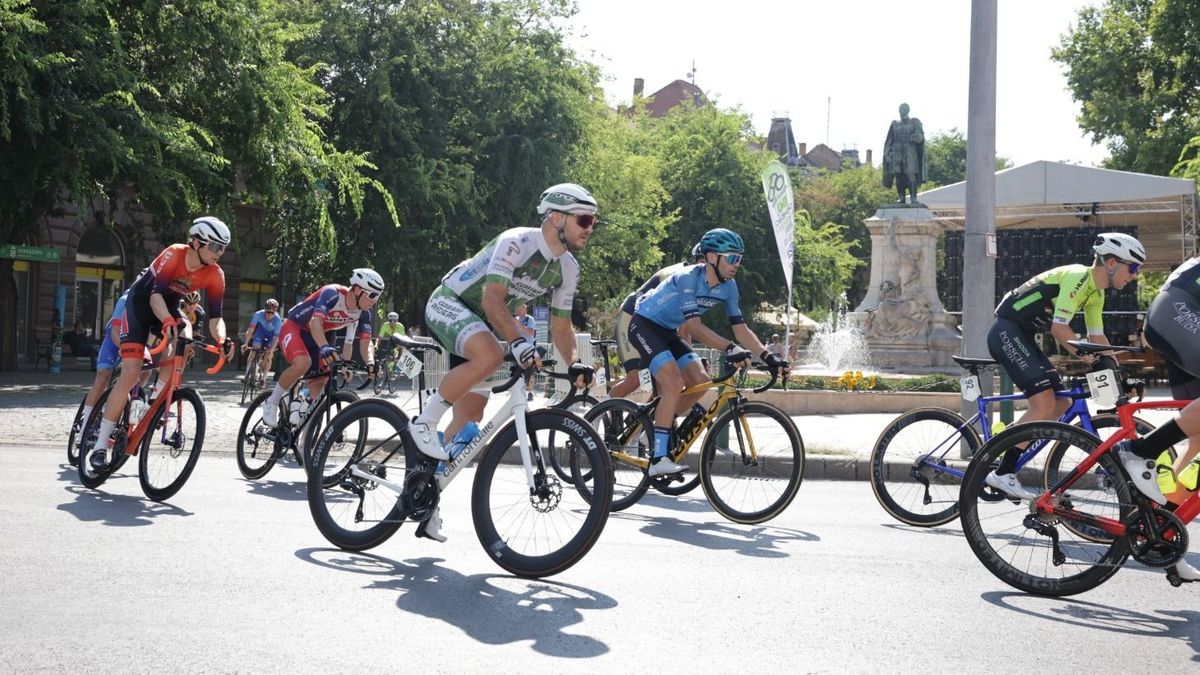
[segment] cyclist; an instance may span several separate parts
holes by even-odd
[[[1180,411],[1178,416],[1159,427],[1143,438],[1124,441],[1116,446],[1118,455],[1140,491],[1161,504],[1173,509],[1193,493],[1176,478],[1174,491],[1164,496],[1156,479],[1156,462],[1161,452],[1188,438],[1187,450],[1178,457],[1173,470],[1178,476],[1200,452],[1200,404],[1195,401],[1200,395],[1200,351],[1196,332],[1200,327],[1200,258],[1191,258],[1171,273],[1150,306],[1145,322],[1145,337],[1148,344],[1162,355],[1167,362],[1168,378],[1174,399],[1194,401]],[[1190,581],[1200,580],[1200,572],[1182,559],[1175,568],[1181,578]]]
[[[685,267],[689,263],[681,262],[661,269],[644,282],[640,287],[626,297],[622,303],[618,314],[615,339],[618,357],[626,373],[625,378],[611,388],[608,395],[613,398],[624,398],[636,390],[640,383],[641,358],[637,351],[629,340],[628,331],[629,324],[633,317],[637,302],[644,295],[655,288],[666,278]],[[690,259],[693,264],[703,260],[698,243],[691,250]],[[682,341],[691,341],[682,325],[679,331]]]
[[[398,337],[406,335],[404,324],[399,321],[399,316],[397,312],[393,311],[387,314],[386,321],[380,328],[378,343],[377,348],[380,352],[390,354],[393,352],[399,353],[400,347]]]
[[[715,349],[724,349],[728,362],[736,365],[749,361],[752,353],[739,345],[747,345],[772,371],[786,369],[787,363],[769,352],[745,324],[738,302],[738,288],[734,280],[744,256],[744,245],[741,237],[730,229],[716,228],[705,233],[698,244],[704,262],[686,266],[665,279],[639,301],[629,328],[629,338],[654,377],[661,399],[654,416],[654,449],[649,470],[651,476],[678,473],[689,469],[686,465],[675,463],[668,457],[671,427],[676,415],[687,411],[703,394],[682,395],[682,389],[709,381],[698,357],[681,338],[678,329],[684,326],[692,337]],[[718,303],[725,306],[737,342],[731,342],[702,324],[700,316]]]
[[[264,373],[271,372],[273,365],[273,360],[279,340],[283,322],[278,312],[279,302],[272,298],[266,301],[264,308],[255,312],[243,337],[242,352],[252,349],[263,349],[260,357],[260,372]]]
[[[189,230],[189,243],[171,245],[164,249],[130,287],[125,308],[127,332],[122,338],[120,352],[122,363],[121,373],[107,400],[95,443],[88,457],[93,466],[102,467],[108,464],[107,442],[126,404],[129,392],[141,374],[146,341],[162,329],[168,341],[163,361],[169,364],[177,330],[188,336],[187,326],[181,326],[180,298],[196,290],[206,289],[208,300],[209,329],[215,340],[225,348],[227,357],[232,355],[234,343],[226,338],[226,329],[222,314],[225,285],[224,275],[218,261],[231,242],[231,231],[224,222],[214,216],[202,216],[194,220]],[[173,366],[166,365],[159,378],[165,382],[173,375]]]
[[[458,265],[443,277],[441,284],[431,295],[425,313],[425,323],[431,335],[449,351],[451,368],[410,427],[415,444],[424,454],[437,459],[450,459],[437,436],[438,423],[448,410],[453,409],[453,418],[443,437],[450,440],[469,421],[480,421],[487,401],[487,388],[475,389],[502,364],[504,355],[497,337],[507,342],[508,350],[517,364],[527,367],[535,364],[539,358],[533,341],[519,333],[513,311],[518,304],[550,293],[550,334],[561,355],[571,364],[568,370],[580,388],[591,382],[592,368],[579,362],[570,316],[580,268],[573,254],[584,249],[596,223],[597,202],[586,189],[571,182],[552,186],[543,192],[536,212],[543,217],[539,228],[511,228],[499,234],[474,256]],[[417,530],[417,535],[445,542],[437,510]]]
[[[128,288],[116,301],[113,313],[105,327],[104,337],[97,356],[97,368],[93,383],[86,396],[79,423],[85,423],[94,408],[95,404],[107,386],[119,358],[119,347],[122,335],[125,330],[125,309],[129,292]],[[148,350],[144,354],[143,363],[150,363],[150,356]],[[148,377],[148,373],[142,379],[143,384]]]
[[[263,421],[272,428],[278,425],[278,406],[283,395],[306,373],[319,374],[327,371],[326,362],[335,357],[336,350],[327,340],[326,332],[344,330],[346,338],[341,359],[350,360],[353,350],[351,331],[358,337],[363,356],[370,372],[374,371],[374,351],[372,343],[372,309],[377,302],[385,287],[382,277],[371,268],[355,268],[350,276],[349,287],[336,284],[325,285],[291,308],[281,330],[280,341],[288,368],[281,373],[271,394],[262,406]],[[325,386],[325,376],[308,382],[310,399]]]
[[[1052,337],[1071,355],[1077,352],[1068,342],[1077,339],[1069,324],[1076,312],[1082,308],[1089,341],[1100,344],[1109,344],[1103,332],[1104,291],[1109,288],[1120,290],[1136,279],[1146,256],[1145,248],[1135,237],[1121,233],[1101,233],[1093,244],[1094,262],[1090,267],[1082,264],[1061,266],[1039,274],[1004,296],[995,311],[995,320],[989,331],[987,341],[990,354],[1002,367],[1028,400],[1028,408],[1017,423],[1058,419],[1071,403],[1069,399],[1055,396],[1055,391],[1064,389],[1062,379],[1034,339],[1037,333],[1048,329]],[[1022,487],[1014,471],[1021,451],[1014,448],[1005,454],[998,467],[985,478],[987,484],[1015,499],[1035,500],[1041,494]],[[1090,365],[1096,362],[1095,356],[1085,355],[1081,358]]]

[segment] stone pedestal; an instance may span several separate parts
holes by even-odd
[[[960,352],[961,338],[956,329],[957,321],[946,312],[937,292],[936,279],[937,240],[942,231],[929,210],[922,207],[883,207],[865,222],[871,236],[872,254],[868,292],[861,304],[849,315],[865,336],[873,363],[882,368],[894,369],[944,367],[954,366],[950,356]]]

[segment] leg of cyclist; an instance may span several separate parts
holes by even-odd
[[[87,420],[94,408],[96,402],[107,386],[112,376],[113,371],[119,359],[119,349],[118,344],[113,342],[110,336],[106,335],[105,339],[102,344],[97,357],[96,372],[92,385],[85,397],[84,406],[82,410],[81,424]]]
[[[436,459],[447,459],[448,455],[437,440],[436,432],[438,424],[446,411],[455,408],[455,418],[444,436],[449,439],[468,421],[481,419],[483,407],[478,399],[483,398],[486,405],[486,398],[472,395],[472,389],[498,369],[503,361],[503,353],[495,338],[483,322],[479,320],[463,330],[456,342],[462,342],[463,357],[451,357],[453,366],[443,379],[436,392],[426,403],[423,412],[413,420],[414,439],[422,452]],[[458,407],[459,399],[475,399],[474,401],[464,400],[461,414]],[[466,337],[461,336],[469,330],[471,334]]]
[[[282,330],[280,343],[283,348],[284,359],[290,364],[281,374],[270,395],[263,405],[263,418],[265,423],[273,427],[278,425],[279,404],[284,394],[309,371],[316,357],[312,353],[316,351],[316,346],[311,337],[295,323],[289,320],[285,322]]]

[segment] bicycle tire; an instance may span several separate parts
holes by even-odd
[[[248,397],[253,400],[258,378],[257,366],[258,362],[257,352],[251,350],[249,358],[243,377],[243,382],[240,405],[245,405]]]
[[[334,417],[347,407],[360,399],[353,391],[336,391],[329,397],[325,397],[306,419],[304,427],[303,465],[307,471],[312,464],[311,449],[317,442],[318,438]],[[322,442],[332,444],[326,450],[326,458],[322,469],[326,472],[323,485],[328,488],[337,484],[353,456],[354,450],[366,440],[368,426],[365,422],[359,424],[352,435],[353,445],[347,446],[346,426],[337,435],[322,439]]]
[[[701,483],[710,503],[716,511],[731,521],[746,524],[762,523],[781,514],[794,500],[803,479],[805,457],[802,438],[791,418],[775,406],[759,401],[745,401],[725,410],[714,422],[706,437],[700,467]],[[759,492],[765,497],[765,504],[748,509],[733,504],[734,497],[747,499]],[[729,446],[736,441],[740,447],[736,450],[719,446],[723,428],[730,426],[736,420],[742,424],[726,432]],[[748,464],[747,452],[751,447],[757,452],[757,459]]]
[[[265,476],[280,458],[283,449],[278,436],[278,431],[266,425],[262,418],[261,408],[272,392],[263,392],[252,400],[240,424],[236,444],[236,461],[240,472],[247,480],[256,480]]]
[[[164,406],[156,410],[142,439],[139,451],[139,481],[146,497],[154,501],[161,502],[174,496],[184,485],[192,473],[202,450],[206,427],[206,412],[202,398],[198,392],[190,388],[179,388],[172,396],[170,409]]]
[[[387,379],[386,381],[388,396],[394,396],[398,388],[398,383],[400,378],[394,363],[387,368]]]
[[[376,362],[376,375],[373,384],[373,391],[376,396],[381,395],[384,390],[389,374],[386,361],[381,362]]]
[[[982,444],[978,432],[959,413],[943,408],[930,407],[912,410],[897,417],[882,431],[875,444],[870,459],[870,482],[877,500],[887,513],[900,522],[919,527],[940,526],[953,520],[959,516],[959,495],[961,480],[937,467],[948,465],[945,455],[956,454],[964,443],[969,456],[974,456]],[[928,487],[916,477],[928,481]],[[965,469],[966,461],[959,468]]]
[[[309,472],[307,483],[307,500],[315,525],[328,542],[343,550],[362,551],[378,546],[392,536],[406,520],[399,495],[366,479],[352,476],[334,486],[325,487],[323,479],[327,454],[323,434],[313,448],[313,470]],[[355,450],[351,463],[369,473],[400,482],[407,474],[406,453],[402,446],[408,423],[406,416],[393,405],[380,399],[368,398],[347,406],[326,428],[329,435],[337,434],[350,425],[366,421],[368,427],[380,433],[389,432],[382,440],[371,438]],[[361,490],[361,498],[356,494],[354,490]],[[364,525],[359,529],[351,529],[356,525]]]
[[[623,511],[636,503],[648,490],[650,480],[646,470],[629,461],[634,458],[649,462],[653,445],[653,432],[646,433],[638,418],[641,406],[626,399],[607,399],[592,407],[585,418],[601,437],[610,455],[612,491],[611,511]],[[589,493],[587,483],[591,477],[585,473],[572,477],[578,490],[587,498]],[[620,439],[628,436],[628,440],[623,447]]]
[[[479,541],[493,561],[510,573],[526,578],[541,578],[562,572],[581,560],[597,541],[607,521],[612,494],[611,473],[603,439],[583,418],[562,409],[542,409],[525,413],[536,490],[531,494],[521,456],[515,424],[506,425],[489,444],[477,467],[472,492],[472,518]],[[589,473],[588,496],[584,497],[580,490],[570,490],[571,482],[560,479],[545,459],[551,448],[545,446],[551,432],[577,447],[571,458],[576,474]]]
[[[552,435],[549,446],[555,450],[550,456],[552,467],[561,480],[572,480],[570,467],[569,444],[556,444]],[[579,394],[579,395],[567,398],[551,406],[552,408],[568,410],[582,417],[586,416],[587,411],[600,402],[594,397],[587,394]]]
[[[1058,422],[1037,422],[1012,426],[993,437],[972,460],[963,481],[960,500],[962,529],[974,554],[993,575],[1010,586],[1032,594],[1058,597],[1078,594],[1097,587],[1118,571],[1131,553],[1125,536],[1102,543],[1077,535],[1073,528],[1058,528],[1057,518],[1035,516],[1027,503],[1013,504],[1010,500],[981,497],[983,482],[995,462],[1008,450],[1037,442],[1068,443],[1088,454],[1098,446],[1100,440],[1080,428]],[[1123,517],[1133,505],[1123,474],[1110,452],[1098,460],[1103,470],[1121,479],[1095,489],[1079,482],[1061,495],[1062,499],[1070,498],[1073,506],[1086,506],[1086,512],[1107,517]],[[1050,536],[1036,531],[1035,527],[1054,529],[1062,559],[1056,562]]]
[[[76,466],[81,484],[90,489],[95,489],[105,482],[109,477],[122,467],[128,459],[123,442],[114,443],[114,453],[105,467],[92,467],[85,459],[86,455],[82,449],[94,447],[99,425],[111,390],[111,387],[103,392],[84,425],[80,442],[81,451],[79,460]],[[119,440],[127,437],[129,409],[127,403],[112,433]]]
[[[81,401],[74,415],[67,445],[67,461],[70,466],[78,466],[80,451],[78,440],[81,440],[81,434],[85,420],[81,419],[86,400],[86,396]]]

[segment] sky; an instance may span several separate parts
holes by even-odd
[[[857,149],[862,159],[870,148],[878,165],[889,122],[898,118],[899,103],[907,102],[929,136],[955,128],[967,134],[970,0],[737,0],[577,0],[580,11],[571,22],[569,44],[585,59],[600,67],[608,103],[614,106],[631,100],[634,78],[643,77],[647,95],[688,74],[695,62],[695,84],[722,108],[739,108],[751,115],[755,131],[765,136],[773,116],[790,116],[797,143]],[[996,153],[1018,165],[1042,159],[1097,166],[1108,154],[1103,145],[1095,146],[1075,122],[1080,109],[1068,91],[1063,67],[1050,59],[1050,51],[1075,21],[1080,7],[1099,4],[1099,0],[998,0],[997,103]]]

